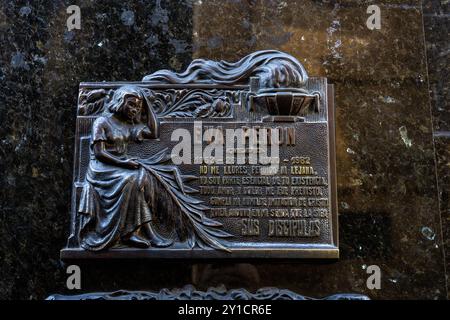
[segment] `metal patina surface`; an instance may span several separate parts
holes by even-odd
[[[258,289],[254,294],[244,289],[234,289],[228,290],[224,287],[210,288],[206,291],[201,291],[192,286],[186,286],[179,289],[169,289],[165,288],[157,292],[149,291],[131,291],[121,290],[113,292],[102,292],[88,293],[76,295],[66,295],[54,294],[48,297],[47,300],[263,300],[355,300],[370,300],[367,296],[359,294],[349,293],[334,294],[323,298],[314,298],[299,294],[289,290],[269,287]]]
[[[163,70],[144,77],[141,82],[119,82],[81,83],[79,95],[70,236],[66,248],[61,251],[61,259],[114,258],[243,258],[336,259],[339,255],[338,242],[336,194],[333,87],[323,78],[309,78],[304,68],[294,57],[278,51],[269,50],[255,52],[234,63],[203,60],[194,60],[184,73]]]

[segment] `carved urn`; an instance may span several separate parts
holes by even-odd
[[[306,90],[297,88],[271,88],[269,89],[260,89],[253,98],[253,101],[258,105],[266,109],[270,115],[281,116],[303,116],[310,110],[316,110],[319,98],[318,93],[310,94]]]

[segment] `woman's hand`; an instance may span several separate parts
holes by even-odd
[[[94,144],[94,153],[96,157],[99,161],[113,165],[118,166],[124,167],[130,169],[137,169],[141,166],[137,158],[122,159],[114,156],[105,150],[105,143],[104,141],[100,141]]]
[[[136,159],[132,158],[133,159],[128,159],[123,161],[123,164],[127,167],[131,169],[138,169],[140,166],[139,162]]]

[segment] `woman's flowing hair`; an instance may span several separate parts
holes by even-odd
[[[234,63],[223,61],[218,62],[216,61],[200,59],[193,60],[184,73],[178,73],[168,70],[161,70],[144,77],[142,81],[169,84],[186,84],[193,83],[216,84],[230,85],[237,84],[248,84],[250,77],[259,77],[260,88],[278,88],[295,87],[304,85],[308,78],[307,72],[299,61],[291,55],[275,50],[265,50],[250,54],[238,61]]]
[[[112,98],[109,102],[107,106],[107,110],[112,113],[119,113],[121,112],[125,102],[126,97],[130,96],[134,96],[138,98],[143,100],[145,103],[145,95],[143,94],[143,90],[137,86],[131,85],[127,85],[119,88],[115,91]]]
[[[151,107],[152,103],[155,98],[153,92],[149,89],[145,89],[135,85],[126,85],[117,89],[114,93],[111,99],[108,103],[105,109],[106,114],[116,114],[121,112],[125,101],[126,97],[133,96],[143,100],[143,104],[146,104],[143,109],[144,111]],[[147,117],[150,116],[145,113],[143,116]],[[145,121],[147,119],[141,119],[141,121]]]

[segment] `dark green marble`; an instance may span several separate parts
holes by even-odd
[[[446,75],[438,72],[428,75],[426,50],[433,52],[433,45],[445,48],[445,41],[430,28],[419,1],[378,1],[382,11],[382,29],[370,31],[366,26],[366,8],[373,1],[277,1],[213,0],[209,1],[78,1],[82,11],[82,30],[66,31],[68,1],[51,1],[36,7],[28,1],[3,1],[0,6],[0,253],[0,298],[43,298],[53,293],[65,293],[65,270],[59,260],[59,250],[64,246],[69,230],[69,211],[74,142],[75,111],[79,81],[97,81],[140,80],[142,76],[162,68],[181,70],[195,57],[235,60],[258,49],[278,49],[292,54],[304,64],[310,75],[328,77],[336,89],[338,190],[341,258],[338,262],[326,264],[284,262],[276,263],[218,264],[132,261],[95,263],[82,263],[82,292],[117,290],[158,290],[164,287],[182,287],[190,282],[202,289],[223,283],[229,287],[244,287],[252,292],[265,285],[286,288],[308,296],[319,297],[341,292],[361,293],[375,299],[410,298],[442,299],[447,297],[441,215],[439,207],[431,108],[440,115],[439,104],[446,106],[445,83],[438,84]],[[366,286],[366,267],[377,264],[382,272],[382,290],[369,290]],[[445,4],[436,2],[422,8],[440,15],[444,14]],[[430,104],[428,76],[431,88],[435,82],[436,99]],[[448,118],[443,117],[441,129],[448,130]],[[448,153],[441,152],[441,163],[445,163]],[[448,20],[437,20],[438,25],[448,25]],[[425,48],[424,21],[428,44]]]
[[[450,2],[441,0],[428,0],[423,2],[425,36],[428,65],[430,97],[431,97],[431,107],[433,118],[434,136],[439,196],[442,225],[442,232],[446,255],[446,269],[450,271],[450,257],[449,253],[450,245],[450,210],[449,204],[450,176],[450,118],[449,95],[449,77],[450,63],[448,45],[449,47],[450,15]],[[447,276],[447,284],[450,280]]]
[[[0,152],[0,276],[0,298],[45,298],[49,293],[64,291],[66,274],[59,260],[59,250],[64,246],[68,235],[70,195],[72,176],[76,108],[79,83],[83,81],[122,80],[138,80],[151,71],[163,68],[179,68],[188,64],[192,55],[192,6],[190,2],[171,1],[161,4],[145,1],[78,1],[82,14],[81,30],[67,31],[66,20],[69,16],[65,11],[72,1],[49,1],[35,6],[29,1],[2,1],[0,5]],[[160,281],[158,287],[166,285],[177,285],[176,279],[185,284],[189,279],[184,280],[187,267],[178,265],[171,268],[178,270],[175,277],[167,266],[157,266],[157,270],[140,266],[133,268],[134,272],[127,274],[138,283],[142,283],[137,274],[145,275],[149,272],[148,279]],[[108,267],[97,266],[91,275],[87,267],[83,277],[83,287],[95,289],[130,286],[134,281],[108,272]],[[120,271],[126,269],[115,265],[112,269]]]

